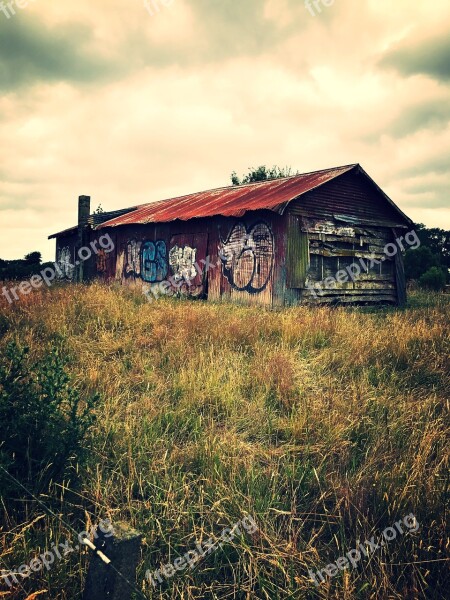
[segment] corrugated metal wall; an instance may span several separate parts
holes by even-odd
[[[283,217],[270,211],[258,211],[240,219],[221,217],[103,229],[99,233],[108,233],[115,238],[115,256],[110,258],[116,263],[115,278],[123,283],[148,290],[167,280],[173,284],[191,278],[190,285],[172,285],[166,289],[168,294],[182,293],[195,297],[203,297],[207,295],[210,300],[217,301],[228,299],[238,303],[272,305],[275,287],[282,287],[277,279],[282,275],[277,267],[280,255],[277,250],[276,234],[283,231]],[[203,268],[206,260],[209,266],[207,273],[199,274],[197,265]]]

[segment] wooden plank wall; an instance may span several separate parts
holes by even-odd
[[[310,261],[307,277],[306,286],[302,291],[302,301],[316,304],[340,302],[345,303],[397,303],[396,271],[394,260],[387,257],[384,252],[384,246],[395,239],[391,229],[387,227],[345,226],[333,220],[322,220],[303,218],[302,223],[303,229],[308,232]],[[347,281],[336,281],[337,272],[350,268],[356,275],[353,281],[349,276]],[[326,278],[333,278],[335,281],[332,286],[325,283]],[[380,264],[374,263],[371,259],[378,260]]]
[[[291,214],[296,214],[300,216],[310,216],[321,219],[332,219],[337,215],[349,215],[360,224],[378,224],[382,226],[394,226],[394,224],[405,225],[404,220],[386,199],[362,173],[351,171],[307,193],[291,203],[288,210]]]
[[[314,303],[382,303],[403,303],[406,297],[402,290],[402,258],[399,251],[395,260],[386,257],[383,250],[386,244],[395,240],[396,236],[394,227],[399,227],[398,231],[407,226],[405,219],[395,209],[378,189],[362,172],[352,171],[309,192],[293,201],[287,209],[287,214],[299,220],[301,230],[308,234],[308,245],[309,264],[305,288],[297,287],[288,279],[291,288],[287,287],[285,293],[286,303],[294,304],[299,302]],[[334,289],[328,289],[322,284],[323,294],[315,296],[308,287],[322,282],[328,277],[335,277],[338,271],[348,268],[355,262],[361,266],[361,272],[354,281],[336,282]],[[380,265],[370,263],[370,257],[382,261]],[[359,260],[367,261],[370,266],[365,270]]]

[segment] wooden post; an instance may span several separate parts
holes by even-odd
[[[142,534],[123,523],[116,523],[114,527],[114,533],[108,537],[97,527],[97,538],[94,542],[95,546],[109,558],[114,566],[134,585],[136,585],[136,571],[140,555],[140,549]],[[131,600],[133,592],[132,588],[108,565],[103,562],[97,555],[93,554],[88,572],[84,591],[83,600]]]

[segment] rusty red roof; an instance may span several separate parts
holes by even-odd
[[[135,224],[142,224],[171,221],[177,219],[181,220],[218,215],[240,217],[248,211],[267,209],[282,213],[288,203],[309,191],[359,166],[353,164],[345,166],[328,169],[285,178],[266,181],[237,186],[230,186],[196,193],[142,205],[138,207],[133,211],[100,224],[97,229]]]

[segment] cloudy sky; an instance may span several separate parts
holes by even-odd
[[[308,10],[303,0],[147,0],[147,9],[143,0],[29,0],[17,0],[22,7],[3,5],[0,20],[0,258],[16,258],[37,249],[52,260],[54,243],[46,241],[49,234],[76,224],[77,198],[80,194],[92,195],[92,208],[115,209],[228,184],[231,171],[241,174],[260,164],[289,166],[302,172],[358,162],[414,221],[450,229],[450,1],[442,0],[328,0],[329,8],[319,0]]]

